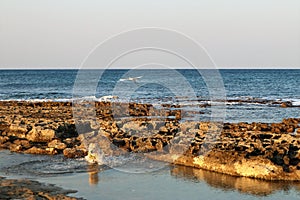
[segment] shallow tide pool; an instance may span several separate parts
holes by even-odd
[[[128,173],[109,168],[104,166],[90,165],[83,160],[74,160],[66,159],[61,156],[40,156],[11,153],[3,150],[0,153],[0,176],[11,178],[28,178],[47,183],[55,184],[66,189],[73,189],[79,191],[71,195],[88,199],[100,199],[107,200],[130,199],[134,200],[155,199],[177,200],[186,199],[229,199],[233,200],[246,199],[286,199],[293,200],[300,199],[300,182],[274,182],[264,181],[240,177],[234,177],[183,166],[167,165],[163,168],[159,170],[147,173]]]

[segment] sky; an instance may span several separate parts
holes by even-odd
[[[40,0],[0,0],[0,68],[78,68],[89,53],[100,43],[121,32],[144,27],[156,27],[174,30],[182,33],[192,38],[204,47],[219,68],[300,68],[300,0],[150,0]]]

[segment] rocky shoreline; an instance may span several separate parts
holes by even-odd
[[[300,181],[300,119],[285,119],[280,123],[229,123],[221,124],[217,122],[208,122],[180,121],[183,112],[178,106],[170,105],[163,105],[158,109],[149,104],[123,103],[113,105],[109,102],[85,102],[82,110],[76,112],[74,117],[71,102],[38,102],[16,101],[0,101],[0,148],[16,152],[36,154],[63,154],[68,158],[80,158],[89,155],[88,148],[90,143],[98,143],[105,154],[112,155],[126,152],[137,153],[145,153],[148,157],[173,163],[200,168],[225,174],[269,180],[287,180]],[[92,119],[86,112],[95,112],[96,119]]]
[[[60,199],[69,200],[83,200],[83,198],[80,198],[70,197],[67,195],[71,193],[75,193],[78,191],[70,190],[65,190],[56,186],[47,184],[44,184],[36,181],[24,179],[17,180],[15,179],[6,179],[2,177],[0,177],[0,199],[4,200],[13,199],[29,199],[52,200],[56,200]]]

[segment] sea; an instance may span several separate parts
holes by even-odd
[[[224,117],[223,121],[235,122],[240,121],[250,122],[254,121],[267,122],[280,122],[284,118],[299,117],[300,97],[300,70],[296,69],[292,70],[254,69],[227,69],[215,70],[211,73],[208,73],[204,70],[182,69],[176,70],[142,70],[0,70],[0,100],[53,101],[70,101],[80,98],[87,100],[98,101],[103,100],[103,97],[117,96],[117,99],[110,99],[115,101],[134,102],[158,104],[168,103],[173,104],[178,104],[184,109],[199,112],[183,118],[187,120],[192,117],[196,120],[209,120],[215,106],[211,108],[200,106],[209,104],[216,105],[211,102],[223,102],[223,113]],[[283,110],[279,105],[284,102],[289,102],[291,107]],[[132,82],[127,78],[138,78]],[[79,90],[85,90],[80,94]]]
[[[181,69],[147,69],[139,70],[117,69],[111,70],[0,70],[0,101],[79,101],[83,100],[94,101],[131,102],[150,103],[156,106],[167,104],[179,105],[185,114],[181,120],[202,120],[207,121],[216,119],[226,122],[280,122],[285,118],[300,118],[300,69],[231,69],[209,70]],[[271,182],[238,177],[234,177],[187,167],[168,165],[159,170],[145,173],[127,173],[104,166],[92,166],[83,160],[69,160],[59,156],[41,156],[17,154],[1,150],[0,155],[0,176],[15,178],[28,178],[51,184],[55,184],[64,188],[78,190],[73,196],[89,199],[231,199],[300,199],[300,182]],[[282,104],[289,105],[283,108]]]

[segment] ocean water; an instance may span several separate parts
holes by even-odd
[[[206,80],[195,70],[155,70],[108,70],[102,71],[101,77],[98,76],[100,70],[87,70],[83,73],[86,78],[77,78],[78,70],[0,70],[0,100],[62,101],[71,100],[75,98],[88,98],[96,101],[100,101],[101,97],[111,95],[118,96],[117,101],[124,101],[149,102],[155,104],[165,103],[180,104],[184,109],[200,112],[191,114],[185,119],[209,120],[212,110],[206,107],[202,108],[198,106],[209,103],[216,96],[221,102],[227,100],[226,107],[226,116],[225,121],[243,121],[280,122],[283,118],[294,117],[299,117],[300,95],[300,70],[251,70],[247,69],[235,70],[219,70],[220,76],[215,79],[219,86],[223,84],[224,88],[219,89],[225,93],[220,95],[215,90],[211,91],[208,86],[213,84]],[[286,109],[280,108],[281,102],[289,102],[294,106]],[[142,77],[134,81],[119,81],[129,77]],[[77,87],[81,87],[85,91],[81,94],[75,92]]]
[[[237,70],[225,69],[220,69],[219,71],[223,80],[226,91],[226,95],[229,99],[234,98],[256,98],[272,100],[290,100],[296,103],[300,101],[300,91],[299,84],[300,70],[296,69],[290,69],[286,70],[280,69],[266,69],[262,70],[254,69],[241,69]],[[13,99],[17,100],[40,99],[72,99],[73,87],[78,70],[0,70],[0,84],[1,88],[0,99],[3,100]],[[114,88],[118,81],[131,72],[131,75],[139,75],[143,76],[151,74],[151,80],[144,81],[142,76],[138,81],[143,88],[136,92],[136,97],[145,98],[154,98],[171,96],[167,88],[163,88],[151,83],[155,83],[157,78],[163,82],[172,82],[179,87],[183,85],[169,75],[174,74],[173,70],[157,70],[105,70],[101,77],[101,88],[97,88],[96,96],[100,96],[111,95]],[[205,83],[202,78],[196,70],[188,69],[175,70],[182,75],[184,79],[190,83],[196,94],[204,99],[207,97],[208,93]],[[87,70],[88,79],[91,78],[96,70]]]
[[[219,70],[224,86],[225,96],[212,100],[211,96],[212,92],[207,87],[209,83],[194,70],[177,70],[176,72],[168,70],[106,70],[98,82],[97,71],[92,70],[84,71],[86,79],[78,80],[77,76],[78,70],[0,70],[0,100],[53,101],[68,101],[76,98],[89,99],[95,101],[101,101],[103,96],[114,95],[119,97],[111,101],[122,101],[149,102],[154,104],[169,103],[182,105],[182,109],[189,111],[195,111],[185,118],[190,119],[199,119],[208,120],[212,111],[210,107],[200,107],[213,101],[226,102],[226,116],[225,121],[234,122],[240,121],[279,122],[284,118],[295,117],[300,118],[300,70]],[[0,151],[0,176],[15,178],[28,178],[60,186],[64,188],[78,190],[74,196],[92,199],[183,199],[300,199],[300,182],[271,182],[245,178],[228,176],[193,168],[169,165],[159,170],[148,173],[125,173],[105,166],[91,165],[82,160],[72,160],[66,159],[61,156],[40,156],[11,153],[7,151]],[[78,84],[84,89],[96,83],[95,90],[86,90],[80,95],[73,93],[74,85]],[[279,107],[282,102],[290,102],[293,107],[285,108]],[[142,77],[132,81],[122,80],[130,77]]]

